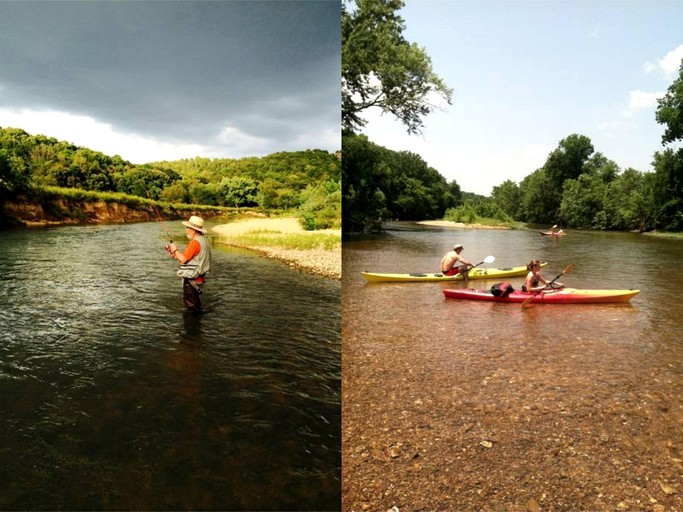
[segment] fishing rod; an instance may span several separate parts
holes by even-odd
[[[147,188],[142,180],[138,178],[135,178],[141,185],[151,203],[154,210],[159,220],[163,225],[162,230],[165,234],[169,241],[169,245],[173,243],[172,237],[169,232],[167,227],[166,222],[159,211],[157,207],[156,201],[152,198]],[[168,252],[170,247],[166,244],[165,248]]]

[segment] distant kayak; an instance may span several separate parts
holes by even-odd
[[[593,290],[569,288],[563,288],[559,290],[543,291],[534,297],[534,293],[529,293],[515,290],[505,297],[493,295],[490,290],[463,289],[447,289],[443,291],[446,298],[500,302],[521,303],[533,296],[532,303],[558,304],[606,303],[620,303],[627,302],[639,292],[639,290]]]
[[[368,283],[385,282],[410,282],[463,281],[463,276],[459,274],[451,276],[446,276],[441,273],[416,273],[402,274],[380,273],[362,272],[363,276]],[[518,266],[520,267],[498,268],[474,268],[468,272],[468,279],[499,279],[526,275],[528,271],[526,266]],[[548,264],[543,261],[542,266]]]
[[[559,232],[545,231],[538,231],[538,232],[540,235],[556,237],[563,236],[564,236],[567,234],[563,231]]]

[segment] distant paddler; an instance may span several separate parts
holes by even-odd
[[[465,248],[460,244],[456,244],[453,249],[444,255],[440,264],[441,273],[447,276],[452,276],[458,274],[462,274],[463,278],[467,279],[467,270],[475,265],[461,257],[461,254]]]
[[[188,311],[196,313],[201,312],[201,304],[200,297],[205,280],[206,273],[210,270],[211,262],[211,252],[210,245],[205,236],[204,220],[197,216],[191,216],[188,221],[181,222],[185,226],[186,236],[190,240],[182,253],[172,241],[166,248],[170,256],[180,262],[180,266],[176,274],[183,279],[183,298],[184,304]]]

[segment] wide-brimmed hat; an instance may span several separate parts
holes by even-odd
[[[182,224],[187,227],[204,234],[207,232],[203,227],[204,223],[203,219],[197,216],[191,216],[188,221],[183,221]]]
[[[454,250],[460,249],[464,249],[464,247],[460,244],[456,244],[453,249]]]

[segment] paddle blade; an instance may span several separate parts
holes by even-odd
[[[533,299],[536,295],[532,295],[534,296],[531,296],[521,303],[521,307],[524,308],[530,303],[531,303]]]
[[[489,264],[494,262],[495,261],[495,257],[491,255],[489,255],[484,259],[484,263],[485,263]]]
[[[571,263],[563,270],[561,275],[562,275],[566,274],[570,272],[573,266],[573,263]]]

